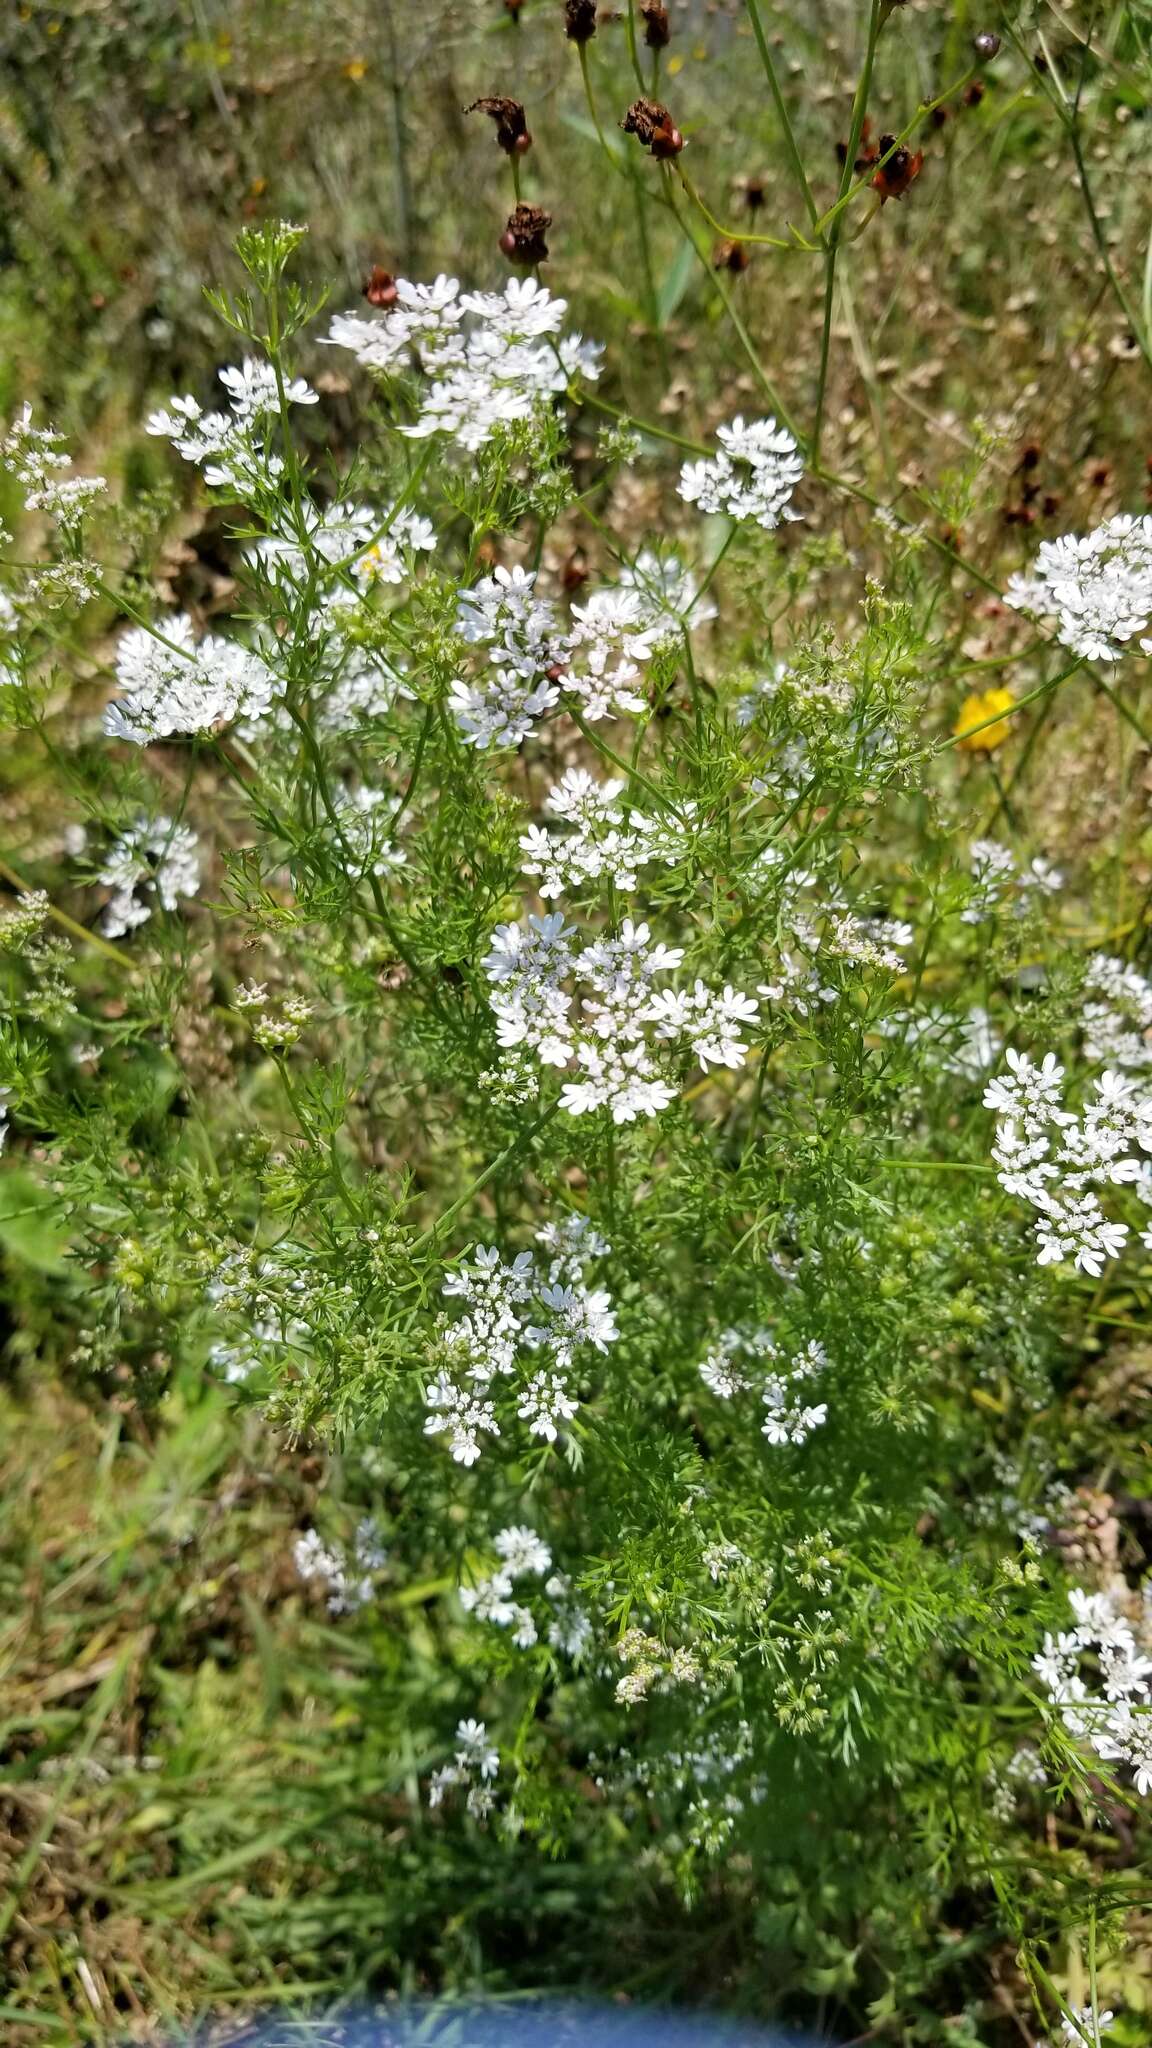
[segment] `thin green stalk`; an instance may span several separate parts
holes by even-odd
[[[777,417],[799,441],[802,437],[797,424],[783,402],[765,371],[743,321],[708,258],[700,249],[672,196],[670,181],[667,188],[667,203],[678,223],[682,233],[687,238],[713,289],[719,298],[740,342],[755,377]]]
[[[489,1183],[556,1115],[559,1107],[559,1103],[551,1105],[526,1131],[519,1134],[503,1149],[484,1171],[448,1209],[412,1243],[409,1249],[411,1257],[426,1249],[455,1218]]]
[[[764,70],[780,121],[786,149],[812,225],[816,226],[819,216],[814,196],[797,142],[786,102],[779,81],[761,19],[757,0],[745,0],[746,10],[750,19]]]
[[[824,298],[818,378],[811,443],[811,458],[814,465],[819,462],[828,386],[839,227],[834,213],[826,245]],[[849,137],[837,200],[838,209],[847,201],[861,139],[870,89],[883,0],[871,0],[865,57],[854,98]]]

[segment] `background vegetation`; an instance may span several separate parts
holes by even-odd
[[[225,522],[138,423],[174,390],[206,393],[228,346],[203,287],[237,282],[236,233],[268,217],[310,223],[302,271],[348,306],[371,268],[499,284],[512,176],[474,99],[496,91],[524,101],[535,142],[521,169],[524,194],[552,214],[547,282],[610,349],[605,402],[693,443],[738,411],[795,419],[836,512],[803,532],[787,590],[796,620],[846,629],[868,579],[893,582],[891,513],[920,531],[914,590],[941,626],[915,650],[916,685],[947,732],[967,695],[1003,680],[1042,699],[1006,748],[957,761],[953,823],[1003,821],[1081,875],[1096,943],[1147,966],[1152,872],[1146,709],[1099,670],[1048,690],[1064,663],[999,598],[1041,540],[1149,503],[1152,262],[1148,201],[1152,12],[1146,4],[744,4],[674,0],[658,86],[688,142],[672,209],[617,125],[636,91],[627,8],[605,11],[583,72],[556,1],[112,3],[10,9],[0,30],[0,415],[32,398],[114,484],[132,518],[129,574],[207,622],[233,601],[238,551]],[[150,2041],[178,2025],[237,2039],[249,2013],[368,1993],[582,1989],[769,2011],[835,2035],[966,2047],[1036,2037],[1023,1937],[1066,1998],[1116,2007],[1120,2042],[1149,2040],[1147,1830],[1128,1808],[1020,1812],[1012,1851],[956,1860],[953,1792],[968,1768],[962,1720],[913,1838],[874,1806],[780,1811],[772,1878],[738,1857],[678,1889],[601,1830],[560,1846],[441,1830],[418,1790],[467,1694],[468,1646],[437,1551],[387,1600],[336,1624],[292,1564],[295,1533],[381,1510],[415,1542],[406,1449],[372,1460],[270,1422],[157,1338],[152,1351],[85,1328],[85,1276],[53,1197],[48,1133],[9,1152],[0,1179],[4,1375],[0,1483],[2,2022],[12,2043]],[[1049,1541],[1081,1561],[1109,1548],[1137,1573],[1148,1557],[1146,1297],[1103,1289],[1060,1312],[1038,1298],[1027,1341],[1060,1354],[1059,1396],[1047,1415],[1076,1504]],[[86,928],[97,911],[65,863],[67,814],[49,760],[26,733],[0,759],[0,877],[38,884]],[[924,164],[904,196],[855,206],[834,257],[732,240],[810,228],[851,182],[840,160],[914,124]],[[106,695],[112,611],[88,608],[60,716],[82,744]],[[360,426],[343,355],[315,348],[307,369],[327,404],[303,429],[334,458],[353,455]],[[231,1048],[193,974],[175,1022],[182,1056],[209,1092]],[[667,479],[643,467],[616,480],[605,516],[616,532],[650,532],[667,514]],[[974,1406],[1005,1415],[1025,1340],[994,1329]],[[548,567],[605,562],[601,528],[577,506],[549,541]],[[1028,1925],[1030,1870],[1039,1867],[1063,1911]],[[147,1154],[169,1109],[157,1060],[155,1132],[142,1112],[133,1136]],[[593,477],[592,416],[573,444],[578,477]],[[418,1192],[446,1206],[433,1155]],[[116,1020],[95,960],[88,992]],[[978,33],[1001,39],[991,62],[973,54]],[[184,771],[161,755],[176,803]],[[206,765],[196,802],[216,800]]]

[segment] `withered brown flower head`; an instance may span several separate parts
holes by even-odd
[[[565,32],[569,40],[582,44],[590,40],[596,33],[596,0],[565,0]]]
[[[394,305],[397,299],[397,290],[394,276],[377,264],[372,269],[363,287],[363,296],[370,305],[380,309],[387,309]]]
[[[645,41],[648,47],[655,49],[665,48],[671,40],[671,30],[668,12],[663,0],[641,0],[640,13],[645,23]]]
[[[725,239],[717,244],[713,253],[713,267],[717,270],[726,270],[734,274],[740,274],[747,270],[750,260],[750,256],[747,245],[737,240]]]
[[[882,205],[890,198],[900,199],[920,173],[923,163],[923,152],[912,153],[902,144],[886,162],[882,164],[871,182],[880,195]],[[893,146],[895,138],[889,135],[881,135],[879,143],[879,155],[882,159]]]
[[[735,189],[742,195],[749,212],[756,212],[765,204],[767,193],[767,174],[745,174],[735,180]]]
[[[486,96],[478,99],[465,109],[466,113],[481,111],[490,117],[496,125],[496,138],[500,148],[510,155],[523,155],[532,146],[532,138],[527,128],[525,110],[521,103],[507,96]]]
[[[533,266],[547,260],[549,253],[546,242],[546,235],[552,224],[552,216],[539,207],[522,203],[517,205],[509,217],[499,245],[506,257],[515,264]]]
[[[862,125],[858,146],[859,152],[853,163],[853,171],[859,175],[867,168],[876,163],[881,151],[874,138],[870,118],[865,118]],[[836,156],[841,165],[846,164],[848,152],[848,142],[841,140],[836,145]]]
[[[631,104],[621,125],[624,132],[635,135],[642,145],[649,149],[654,158],[667,159],[679,154],[684,146],[684,138],[674,124],[667,108],[656,102],[641,97]]]

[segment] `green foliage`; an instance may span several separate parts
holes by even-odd
[[[747,6],[651,64],[632,15],[602,25],[549,111],[561,43],[558,8],[461,26],[456,11],[242,11],[236,26],[131,8],[114,48],[98,10],[59,24],[71,92],[51,111],[37,22],[0,110],[19,281],[0,293],[0,324],[28,327],[9,391],[56,401],[113,480],[106,501],[44,506],[6,443],[5,850],[0,866],[0,1261],[10,1377],[2,1506],[7,2017],[14,2039],[94,2040],[365,1991],[590,1991],[686,1999],[902,2044],[999,2043],[1115,2002],[1118,2040],[1140,2040],[1147,1814],[1127,1767],[1064,1717],[1034,1659],[1087,1591],[1147,1631],[1147,1173],[1106,1187],[1117,1255],[1040,1264],[1025,1197],[994,1165],[990,1081],[1007,1046],[1063,1061],[1062,1114],[1089,1118],[1100,1067],[1147,1067],[1147,1038],[1100,975],[1148,990],[1147,716],[1141,658],[1093,663],[1000,599],[1042,539],[1141,505],[1132,426],[1149,328],[1137,294],[1130,134],[1149,85],[1147,25],[1134,7],[1085,25],[1011,8],[1001,64],[972,92],[966,11],[838,10],[852,75],[808,24]],[[498,215],[523,193],[557,212],[552,282],[607,351],[602,377],[573,352],[542,399],[522,363],[501,388],[505,414],[471,440],[428,395],[457,359],[353,368],[316,325],[362,234],[340,220],[349,145],[380,121],[316,117],[358,91],[357,65],[390,88],[393,150],[358,177],[357,208],[396,199],[386,256],[493,289]],[[506,64],[530,105],[538,153],[447,187],[422,35],[467,77]],[[806,467],[791,522],[697,512],[678,467],[714,455],[719,420],[791,418]],[[176,111],[174,227],[148,206],[80,234],[67,195],[95,177],[82,115],[105,86],[112,118],[140,117],[143,186]],[[835,122],[778,62],[781,36],[866,152],[865,110],[927,149],[925,174],[881,208],[875,155],[837,175]],[[206,443],[192,514],[136,414],[183,383]],[[611,129],[638,82],[674,106],[691,176]],[[583,959],[515,994],[531,916],[562,911]],[[149,320],[113,369],[105,290],[137,262]],[[533,630],[477,628],[496,570],[532,576]],[[480,729],[503,670],[538,689],[522,730]],[[600,825],[557,828],[557,785],[579,770],[600,785]],[[331,35],[326,86],[305,85],[292,148],[277,147],[288,83]],[[221,322],[252,366],[210,392]],[[736,209],[748,273],[704,238]],[[1002,250],[1002,191],[1034,233]],[[593,1102],[598,1045],[628,1056]],[[52,358],[48,308],[86,359]],[[200,187],[234,149],[228,200]],[[537,1025],[560,990],[560,1053]]]

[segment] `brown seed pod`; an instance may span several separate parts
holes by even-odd
[[[565,0],[565,32],[568,39],[578,44],[584,44],[596,34],[596,0]]]
[[[517,205],[507,222],[498,244],[508,260],[516,264],[531,267],[548,260],[546,237],[552,223],[552,216],[540,208],[522,203]]]
[[[624,132],[635,135],[639,142],[657,159],[665,160],[679,154],[685,146],[683,136],[673,122],[668,109],[659,103],[641,97],[631,104],[621,125]]]
[[[362,288],[365,300],[371,305],[379,309],[390,309],[397,301],[397,290],[394,276],[377,264],[372,269]]]
[[[749,252],[746,244],[736,240],[725,240],[718,243],[713,253],[713,267],[717,270],[726,270],[734,274],[740,274],[747,270],[750,260]]]
[[[465,113],[480,111],[489,116],[495,124],[497,141],[501,149],[510,156],[525,154],[532,144],[532,137],[527,128],[525,110],[521,103],[507,96],[486,96],[478,99],[465,109]]]
[[[640,12],[645,22],[645,42],[649,48],[660,49],[667,47],[671,37],[671,30],[667,7],[662,0],[641,0]]]
[[[890,198],[901,198],[920,173],[923,163],[923,152],[911,153],[904,145],[897,148],[886,163],[882,163],[872,181],[873,186],[880,194],[882,205]],[[881,136],[878,149],[879,158],[883,158],[893,148],[895,137]]]
[[[767,174],[759,174],[747,174],[736,180],[736,189],[740,192],[749,211],[755,213],[766,203],[768,182]]]
[[[589,565],[584,549],[577,545],[572,550],[565,561],[561,573],[561,582],[566,593],[571,594],[583,587],[589,576]]]

